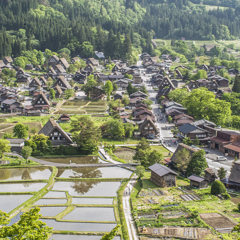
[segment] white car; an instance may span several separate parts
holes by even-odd
[[[217,156],[217,161],[226,161],[228,159],[223,156]]]

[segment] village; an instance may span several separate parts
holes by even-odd
[[[103,53],[97,51],[94,58],[81,59],[77,56],[68,61],[55,55],[45,60],[45,66],[27,64],[24,69],[14,65],[14,59],[8,56],[0,61],[0,69],[2,81],[0,88],[0,137],[2,138],[1,181],[2,188],[0,197],[5,201],[11,196],[26,196],[6,211],[14,218],[36,205],[41,208],[41,220],[54,230],[50,239],[83,239],[96,240],[120,224],[115,240],[158,239],[239,239],[239,234],[236,227],[240,220],[240,131],[229,126],[227,113],[223,106],[209,113],[207,108],[213,107],[198,99],[205,95],[220,105],[225,93],[232,94],[234,86],[230,80],[218,74],[222,68],[233,77],[238,77],[238,70],[216,65],[210,66],[203,64],[192,70],[167,54],[152,58],[148,53],[142,53],[134,66],[125,61],[105,59]],[[184,74],[186,69],[193,74],[207,73],[204,79],[186,80]],[[80,69],[73,74],[68,68],[77,63],[81,65]],[[13,84],[7,87],[5,80],[7,76]],[[18,190],[20,184],[27,185]],[[199,108],[202,102],[204,109]],[[206,111],[205,115],[197,114]]]

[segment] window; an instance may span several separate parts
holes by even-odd
[[[195,87],[195,85],[192,86]]]
[[[153,127],[148,128],[151,129],[153,129]]]
[[[37,102],[40,103],[40,101]]]
[[[201,138],[202,138],[206,137],[206,134],[201,134],[203,135],[196,135],[196,137]]]
[[[143,129],[148,130],[148,127],[146,127]]]
[[[58,132],[54,132],[54,136],[58,136]]]

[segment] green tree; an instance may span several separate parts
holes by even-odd
[[[240,75],[236,75],[235,77],[234,84],[232,90],[233,92],[240,93]]]
[[[214,182],[211,187],[211,194],[217,195],[218,194],[227,193],[227,191],[224,185],[221,181],[218,180]]]
[[[182,142],[187,145],[189,145],[189,146],[193,144],[193,143],[189,137],[185,137]]]
[[[208,166],[206,161],[205,154],[204,150],[201,150],[194,153],[193,154],[191,159],[186,170],[186,175],[189,176],[193,174],[200,176],[203,172]]]
[[[117,139],[121,138],[125,136],[125,132],[124,125],[121,120],[116,119],[113,119],[109,120],[106,124],[106,133],[108,133],[112,138]]]
[[[190,91],[189,93],[188,90],[185,88],[183,88],[181,89],[178,88],[170,92],[169,93],[168,95],[169,99],[170,99],[178,103],[182,104],[184,99],[190,95]]]
[[[56,92],[52,87],[50,90],[50,95],[51,99],[54,99],[56,94]]]
[[[111,81],[110,80],[106,81],[106,82],[103,88],[103,89],[105,93],[108,97],[110,96],[113,90],[113,85]]]
[[[14,137],[21,138],[25,138],[25,140],[28,136],[28,126],[23,125],[22,123],[19,123],[15,125],[13,129],[13,130]]]
[[[70,126],[71,124],[71,128],[70,132],[73,133],[73,138],[76,142],[79,148],[83,151],[90,154],[96,152],[98,148],[98,143],[101,137],[101,130],[97,127],[95,127],[93,122],[90,117],[86,116],[82,116],[74,120],[72,120]]]
[[[151,151],[147,159],[148,161],[143,164],[142,165],[146,167],[146,168],[156,163],[161,163],[164,158],[164,157],[162,153],[157,151],[158,150],[154,150],[152,151]]]
[[[168,116],[168,122],[171,123],[172,121],[172,117],[170,116]]]
[[[126,73],[124,76],[124,78],[133,79],[133,76],[130,74]]]
[[[30,146],[24,146],[22,150],[21,149],[21,153],[23,157],[26,161],[27,164],[27,160],[30,155],[31,157],[32,149]]]
[[[125,132],[125,136],[129,138],[131,138],[133,134],[134,128],[133,124],[129,123],[125,123],[124,126]]]
[[[176,155],[176,161],[175,159],[176,168],[181,172],[185,172],[185,170],[186,170],[189,163],[191,159],[191,156],[189,151],[187,150],[189,149],[184,148],[180,150]]]
[[[190,78],[193,80],[204,79],[207,79],[208,78],[207,73],[206,71],[201,69],[202,70],[198,70],[198,72]]]
[[[69,98],[74,96],[74,90],[72,89],[66,89],[64,93],[65,98],[68,99],[69,99]]]
[[[112,240],[116,235],[117,231],[120,226],[121,225],[118,225],[114,228],[113,228],[111,232],[104,235],[101,239],[102,240]]]
[[[127,91],[129,95],[129,96],[133,93],[137,92],[139,90],[137,88],[132,86],[131,82],[128,83]]]
[[[218,171],[218,175],[219,179],[224,179],[226,176],[227,170],[226,170],[222,167],[220,167]]]
[[[68,70],[67,68],[68,73],[76,73],[77,69],[78,70],[76,66],[74,64],[70,64]]]
[[[199,141],[198,137],[195,137],[194,141],[193,139],[193,144],[195,145],[199,145],[200,141]]]
[[[95,80],[93,75],[89,75],[87,79],[87,83],[83,85],[85,86],[82,87],[82,89],[85,93],[87,96],[88,96],[91,90],[95,88],[95,87],[99,85],[99,83]]]
[[[215,46],[214,47],[210,49],[209,55],[213,57],[219,57],[220,56],[222,51],[221,50],[219,47]]]
[[[87,41],[86,41],[82,43],[81,47],[82,57],[88,57],[88,58],[93,56],[93,47],[91,43]]]
[[[127,106],[130,102],[129,97],[126,95],[124,95],[122,101],[122,103],[125,105],[123,106]]]
[[[3,158],[4,154],[4,153],[11,152],[10,142],[8,140],[4,139],[0,139],[0,157]]]
[[[143,177],[145,172],[145,168],[142,166],[137,166],[136,169],[136,175],[140,178],[142,178]]]
[[[3,226],[0,230],[0,237],[2,238],[19,239],[23,240],[28,239],[39,239],[46,240],[49,238],[51,231],[52,233],[52,228],[48,227],[45,223],[38,219],[42,216],[39,214],[40,208],[36,207],[35,207],[24,213],[20,216],[21,219],[16,223],[15,223],[10,226]],[[9,221],[8,219],[8,215],[1,212],[0,214],[2,217],[1,216],[1,221],[5,223]]]

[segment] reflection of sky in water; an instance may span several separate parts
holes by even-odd
[[[54,220],[46,219],[40,219],[41,221],[46,223],[48,227],[53,227],[53,230],[64,231],[76,231],[95,232],[110,232],[116,225],[117,224],[99,223],[86,223],[68,222],[58,222]],[[64,238],[67,239],[69,238]]]
[[[43,217],[53,217],[57,215],[66,209],[66,207],[40,207],[41,210],[40,210],[39,214],[42,214]]]
[[[34,205],[38,205],[53,204],[65,204],[67,203],[67,199],[42,199],[38,200],[38,201],[34,203]]]
[[[87,156],[83,157],[57,157],[59,158],[49,157],[51,158],[45,157],[47,158],[41,157],[42,161],[43,160],[51,162],[60,163],[69,164],[71,159],[71,163],[80,164],[86,164],[99,163],[99,159],[98,156]]]
[[[51,190],[68,191],[71,196],[79,196],[77,195],[84,196],[116,196],[117,194],[116,192],[120,186],[120,182],[105,182],[85,181],[78,181],[74,182],[56,182]]]
[[[49,239],[52,240],[80,240],[99,240],[103,237],[101,236],[96,236],[80,235],[67,235],[55,234]],[[119,240],[122,238],[118,237],[114,237],[113,240]]]
[[[66,198],[66,196],[65,192],[57,192],[52,191],[48,192],[46,195],[45,194],[43,198]]]
[[[63,178],[128,178],[131,176],[132,172],[128,170],[118,167],[108,167],[94,168],[90,167],[92,168],[83,168],[63,169],[58,169],[58,175],[56,176]]]
[[[34,192],[38,191],[44,187],[48,183],[15,183],[12,183],[8,184],[0,184],[0,192]]]
[[[11,211],[15,208],[23,203],[32,197],[34,195],[0,195],[0,210],[7,213]]]
[[[113,198],[72,198],[72,204],[76,204],[89,205],[93,204],[94,206],[94,204],[107,205],[111,205],[113,202]]]
[[[96,221],[100,222],[107,221],[115,221],[114,208],[95,207],[77,207],[71,212],[62,218],[63,220],[67,220],[86,221]]]
[[[51,172],[48,168],[39,168],[35,167],[37,168],[20,168],[4,169],[0,169],[0,180],[28,180],[35,179],[33,180],[40,179],[49,179]]]

